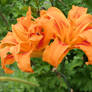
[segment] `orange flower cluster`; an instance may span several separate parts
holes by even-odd
[[[92,15],[85,13],[87,12],[87,8],[80,7],[76,6],[72,6],[72,8],[69,12],[68,17],[67,19],[62,12],[58,9],[54,7],[49,8],[47,11],[43,10],[40,11],[40,17],[36,18],[36,19],[32,17],[30,7],[25,17],[18,18],[17,20],[17,24],[13,25],[12,26],[12,32],[8,32],[6,36],[1,40],[0,47],[0,51],[1,63],[2,67],[6,73],[13,73],[13,70],[10,69],[5,66],[14,63],[15,61],[18,63],[18,67],[24,72],[33,72],[31,65],[30,58],[33,57],[41,57],[42,55],[43,61],[47,62],[55,67],[57,67],[61,62],[65,55],[72,49],[77,48],[83,50],[88,57],[88,61],[87,64],[92,64]],[[55,40],[50,44],[49,44],[52,39]]]

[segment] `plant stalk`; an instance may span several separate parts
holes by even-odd
[[[40,85],[32,83],[28,81],[16,78],[8,77],[1,76],[0,79],[0,81],[12,81],[22,83],[33,86],[38,87]]]

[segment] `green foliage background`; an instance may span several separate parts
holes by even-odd
[[[74,49],[73,51],[72,49],[64,59],[63,61],[59,66],[57,70],[54,70],[54,68],[48,64],[42,61],[41,58],[32,58],[32,66],[35,72],[36,73],[31,74],[22,72],[17,68],[17,64],[15,62],[13,65],[7,66],[15,70],[14,74],[8,75],[10,74],[5,74],[0,65],[0,76],[6,76],[14,78],[16,77],[36,84],[39,84],[39,87],[34,87],[22,83],[6,81],[0,81],[0,92],[72,92],[69,90],[73,89],[74,92],[92,92],[92,65],[87,66],[86,64],[85,66],[85,61],[87,61],[87,58],[85,54],[81,51],[77,49]],[[0,0],[0,40],[6,35],[8,31],[11,31],[11,24],[15,24],[18,17],[25,16],[26,12],[27,12],[28,6],[31,6],[32,11],[32,15],[35,17],[38,17],[39,15],[39,11],[44,8],[44,9],[48,9],[49,7],[54,6],[62,10],[67,17],[67,15],[69,10],[71,9],[72,5],[74,5],[86,7],[88,8],[88,13],[92,14],[92,0]]]

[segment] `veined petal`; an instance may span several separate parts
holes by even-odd
[[[43,32],[41,33],[43,36],[43,37],[40,41],[38,45],[39,50],[41,48],[42,48],[46,47],[49,43],[52,38],[53,40],[53,36],[56,35],[58,36],[58,32],[57,34],[55,27],[54,28],[54,24],[52,20],[48,20],[47,22],[42,22],[41,20],[41,25]],[[44,19],[43,21],[45,21]]]
[[[68,52],[69,51],[68,48],[69,46],[64,44],[60,41],[57,39],[56,38],[52,44],[51,42],[51,45],[46,48],[43,54],[43,60],[47,62],[55,67],[57,67],[62,61],[64,57]]]
[[[6,67],[6,64],[10,64],[14,63],[15,59],[14,61],[14,57],[10,57],[6,54],[10,51],[10,47],[7,46],[7,47],[1,49],[0,51],[1,63],[3,70],[4,68],[5,73],[13,73],[13,70],[10,69]]]
[[[12,25],[13,34],[17,41],[19,42],[23,41],[27,41],[28,39],[28,35],[24,28],[23,27],[19,22],[18,24]]]
[[[10,54],[6,56],[4,60],[4,63],[7,64],[13,64],[15,61],[14,56],[11,54]]]
[[[57,33],[56,29],[54,25],[54,20],[50,18],[47,14],[43,14],[45,15],[41,17],[36,19],[36,24],[33,24],[35,25],[30,27],[30,32],[32,32],[30,38],[31,41],[34,42],[32,41],[38,42],[37,50],[38,49],[42,49],[48,45],[51,39],[53,39],[53,36],[56,35],[57,35]]]
[[[90,26],[92,23],[92,15],[84,14],[86,15],[81,16],[80,18],[76,20],[76,26],[72,33],[73,34],[73,38],[71,39],[73,39],[77,36],[81,34],[83,32],[88,29],[88,27],[92,27]],[[72,25],[71,24],[71,26],[72,26]],[[92,28],[90,28],[90,29],[91,29]]]
[[[36,19],[37,23],[39,23],[41,30],[40,28],[41,32],[40,32],[43,36],[43,37],[39,43],[38,46],[39,49],[42,48],[46,47],[49,43],[51,39],[55,39],[53,38],[57,36],[60,37],[60,30],[58,24],[57,24],[55,19],[53,18],[54,17],[48,14],[48,10],[47,12],[44,10],[43,9],[40,13],[42,14],[40,16],[42,17],[38,18],[37,17],[37,21]]]
[[[32,46],[31,42],[21,42],[19,45],[19,47],[20,51],[18,52],[26,52],[31,50],[29,49],[33,49],[32,48],[31,44]]]
[[[32,22],[31,18],[32,18],[31,14],[31,10],[29,6],[27,13],[25,17],[22,17],[17,19],[18,23],[21,23],[25,29],[27,32],[28,30],[28,29],[30,26]]]
[[[73,5],[71,10],[69,11],[68,15],[68,19],[73,22],[74,22],[79,18],[81,17],[79,16],[85,15],[87,11],[87,8],[80,7],[76,6]]]
[[[88,25],[84,30],[84,31],[91,30],[92,30],[92,23]]]
[[[30,58],[30,54],[28,53],[20,53],[16,56],[19,57],[16,59],[18,59],[17,63],[18,61],[18,67],[22,70],[20,71],[27,72],[33,72],[32,68],[31,67]]]
[[[92,65],[92,45],[91,45],[87,43],[88,44],[84,43],[86,44],[75,45],[77,46],[75,47],[80,49],[84,51],[83,52],[87,55],[88,59],[88,62],[86,62],[87,65],[90,64]]]
[[[15,61],[19,60],[18,59],[17,54],[19,54],[20,50],[20,46],[18,45],[14,46],[13,45],[10,49],[10,54],[11,52],[14,57]]]
[[[9,46],[13,46],[17,44],[17,41],[16,40],[13,36],[12,32],[8,32],[7,34],[3,39],[2,41],[1,39],[1,47]]]
[[[82,16],[76,21],[76,27],[77,27],[75,31],[78,32],[83,32],[85,28],[87,28],[91,23],[92,25],[92,15],[87,14]]]
[[[54,7],[52,7],[48,9],[47,13],[48,15],[53,17],[55,19],[56,23],[56,25],[57,23],[60,30],[61,39],[62,41],[66,40],[70,39],[67,37],[69,33],[69,23],[63,13],[58,9]],[[69,39],[67,39],[67,38],[68,38]]]
[[[10,50],[18,64],[18,67],[22,70],[20,71],[27,72],[33,72],[32,67],[31,69],[30,57],[33,50],[33,48],[28,52],[20,52],[19,54],[19,52],[18,48],[19,50],[18,46],[14,46],[10,49],[12,50]]]
[[[34,34],[34,36],[33,34],[30,38],[30,41],[36,42],[37,40],[37,42],[41,40],[43,36],[41,35]]]
[[[0,50],[0,56],[5,58],[6,57],[8,52],[10,51],[10,48],[11,47],[7,46],[1,49]]]
[[[85,40],[92,43],[92,30],[87,30],[89,31],[84,31],[84,32],[80,34],[80,38],[81,37]]]
[[[43,37],[42,35],[33,34],[30,38],[31,39],[29,39],[32,44],[32,48],[36,48],[39,49],[37,47],[40,41]]]
[[[63,24],[65,24],[63,25],[67,27],[68,26],[68,22],[64,14],[58,9],[54,7],[52,7],[48,9],[47,14],[50,16],[54,17],[57,22],[58,25]],[[61,26],[60,26],[61,28],[63,27]]]

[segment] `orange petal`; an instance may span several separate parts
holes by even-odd
[[[79,16],[85,15],[87,11],[87,8],[75,6],[73,5],[71,10],[69,11],[68,15],[68,19],[73,22],[74,22],[79,18],[81,17]]]
[[[43,31],[42,33],[43,37],[40,41],[38,47],[39,49],[42,48],[46,47],[49,43],[52,38],[53,40],[53,36],[58,34],[54,31],[56,30],[54,26],[53,21],[49,20],[50,21],[45,22],[41,22],[41,26]],[[44,21],[45,21],[45,19],[43,20]],[[42,20],[41,20],[41,21],[42,21]]]
[[[12,47],[11,47],[10,51],[13,55],[18,64],[18,67],[22,70],[20,71],[27,72],[33,72],[32,67],[31,69],[30,57],[33,50],[33,48],[28,52],[23,52],[19,53],[19,46],[14,46]]]
[[[21,42],[19,45],[19,47],[20,51],[18,52],[25,52],[30,51],[31,47],[32,49],[31,43],[27,42]]]
[[[14,57],[15,61],[19,60],[18,59],[17,54],[19,54],[20,50],[20,46],[18,45],[14,46],[13,45],[10,49],[10,54],[11,52]]]
[[[92,65],[92,45],[91,45],[87,43],[85,44],[76,45],[78,46],[75,48],[78,48],[82,50],[83,50],[83,52],[87,55],[88,59],[88,62],[86,63],[87,65],[90,64]]]
[[[92,30],[87,30],[89,31],[84,31],[84,32],[80,34],[80,38],[81,37],[85,40],[92,43]]]
[[[32,22],[31,18],[32,18],[31,14],[31,10],[29,6],[27,13],[25,17],[22,17],[17,19],[18,23],[21,23],[25,29],[27,32],[28,30],[28,29],[30,26]]]
[[[66,18],[62,12],[58,9],[54,7],[52,7],[48,9],[47,13],[48,15],[53,17],[55,19],[56,23],[59,27],[60,31],[61,39],[63,42],[66,38],[67,42],[69,38],[67,40],[67,38],[69,31],[69,24]]]
[[[16,40],[13,36],[12,32],[8,32],[7,34],[3,39],[2,41],[1,39],[1,47],[9,46],[13,46],[17,44],[17,41]]]
[[[77,27],[75,31],[81,32],[84,31],[85,27],[86,29],[91,23],[92,25],[92,15],[87,14],[83,16],[82,16],[78,19],[77,19],[76,23],[76,27]]]
[[[29,38],[31,45],[32,43],[32,47],[31,48],[37,47],[38,44],[43,37],[41,34],[38,34],[38,35],[35,33],[34,33],[30,36],[30,40]]]
[[[21,53],[17,55],[18,59],[17,63],[18,61],[18,67],[22,70],[20,71],[27,72],[33,72],[32,67],[31,69],[30,58],[30,54],[28,53]]]
[[[60,41],[57,39],[55,39],[55,41],[51,43],[51,45],[46,48],[43,54],[43,60],[47,62],[55,67],[57,67],[62,61],[64,57],[68,52],[69,51],[68,48],[69,46],[64,44]]]
[[[8,52],[10,51],[10,47],[8,45],[7,47],[0,49],[0,56],[5,58],[6,57]]]
[[[84,31],[91,30],[92,30],[92,23],[88,25],[84,30]]]
[[[4,59],[4,63],[7,64],[13,64],[15,61],[14,56],[11,54],[7,55]]]
[[[4,60],[4,64],[2,66],[5,72],[6,73],[10,74],[14,72],[14,71],[4,66],[8,64],[13,64],[15,61],[14,57],[11,55],[7,55],[6,59],[5,57]]]
[[[43,49],[43,48],[47,46],[45,45],[48,45],[50,41],[53,37],[53,35],[58,34],[54,31],[56,30],[54,27],[53,20],[47,17],[50,17],[46,15],[47,16],[43,16],[39,18],[36,20],[37,24],[33,24],[35,25],[30,27],[30,32],[32,32],[30,37],[30,41],[35,42],[39,43],[38,44],[37,49]]]
[[[88,14],[86,14],[80,17],[79,19],[77,19],[77,21],[76,21],[76,27],[75,27],[75,30],[74,29],[72,34],[73,34],[73,37],[75,37],[77,36],[87,29],[86,30],[89,29],[88,27],[90,27],[90,24],[92,23],[92,15],[88,15]],[[73,26],[71,25],[71,26]],[[91,28],[90,29],[91,29]]]
[[[42,16],[36,20],[37,22],[38,24],[39,22],[40,30],[41,35],[43,35],[43,37],[40,41],[38,45],[39,50],[41,48],[42,48],[46,47],[49,43],[51,39],[52,39],[56,36],[60,37],[60,33],[59,35],[60,31],[60,30],[57,24],[56,23],[55,19],[51,17],[46,13],[45,12],[44,16]]]
[[[2,67],[6,73],[12,73],[14,72],[10,69],[6,67],[6,64],[12,64],[14,62],[14,58],[8,57],[7,54],[10,50],[10,48],[8,47],[6,47],[0,50],[1,63]]]
[[[37,40],[37,42],[41,40],[43,36],[41,35],[37,35],[35,34],[30,37],[30,41],[36,42]]]
[[[24,28],[23,27],[19,22],[18,24],[12,25],[13,34],[17,41],[19,42],[23,41],[27,41],[28,39],[28,35]]]

